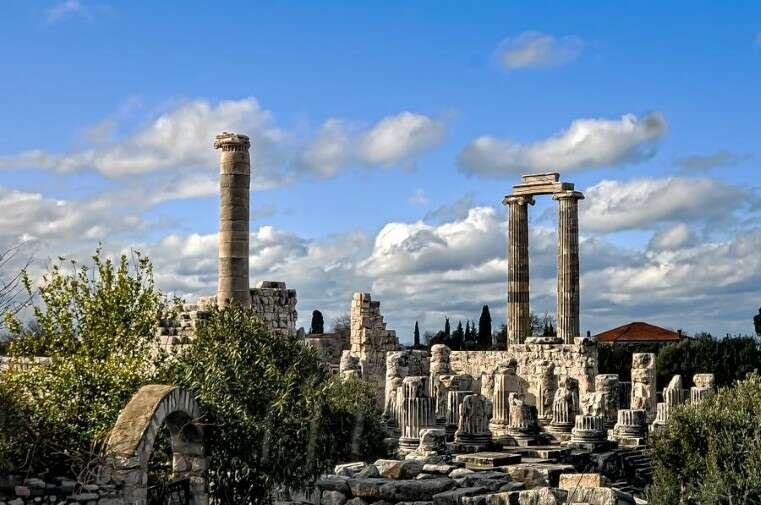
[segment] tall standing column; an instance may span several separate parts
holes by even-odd
[[[507,329],[507,345],[523,343],[530,332],[529,281],[528,228],[528,205],[533,205],[535,200],[530,196],[506,196],[502,203],[509,207],[508,232]]]
[[[249,207],[250,173],[249,138],[241,134],[225,132],[216,136],[213,148],[221,149],[220,168],[220,216],[217,301],[221,307],[233,300],[242,306],[250,306],[251,300],[249,289]]]
[[[553,194],[553,198],[559,202],[558,225],[557,283],[557,319],[556,328],[558,337],[562,338],[565,343],[573,343],[573,337],[580,337],[580,324],[579,311],[580,299],[579,278],[580,274],[579,261],[579,254],[578,201],[584,198],[582,193],[575,191],[566,191]]]

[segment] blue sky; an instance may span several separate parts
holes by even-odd
[[[481,303],[490,303],[497,319],[504,319],[504,211],[499,202],[523,172],[555,169],[589,195],[582,208],[583,328],[596,331],[637,319],[691,331],[746,332],[761,301],[761,267],[750,249],[761,241],[757,219],[761,96],[761,4],[755,2],[575,3],[461,2],[227,2],[222,6],[199,2],[107,2],[69,1],[7,2],[0,23],[0,84],[0,209],[6,208],[2,244],[28,239],[40,261],[59,254],[86,255],[100,241],[114,251],[137,245],[153,254],[164,287],[189,297],[214,291],[213,267],[217,209],[211,127],[242,128],[253,137],[254,171],[262,176],[252,194],[252,278],[280,277],[299,290],[302,316],[319,307],[331,317],[347,310],[352,290],[369,290],[382,301],[386,318],[405,341],[415,319],[434,331],[444,315],[475,318]],[[553,311],[554,266],[552,234],[554,203],[546,198],[532,208],[533,306],[538,312]],[[491,237],[482,247],[468,245],[460,232],[476,229]]]

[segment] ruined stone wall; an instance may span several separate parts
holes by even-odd
[[[595,342],[587,339],[577,339],[575,344],[516,344],[503,351],[452,351],[450,357],[450,366],[453,373],[471,375],[475,381],[482,381],[482,390],[490,388],[487,383],[499,364],[515,358],[517,365],[517,375],[523,383],[529,403],[535,405],[543,366],[552,362],[554,377],[570,376],[579,382],[579,394],[583,398],[587,392],[594,391],[595,379],[597,372],[597,348]]]
[[[90,484],[83,485],[75,480],[63,477],[55,477],[46,481],[38,478],[23,478],[16,476],[8,476],[2,475],[0,479],[0,503],[7,503],[13,505],[59,503],[69,504],[106,505],[120,505],[125,503],[118,492],[113,486]]]
[[[250,289],[252,309],[274,333],[286,335],[295,335],[297,316],[296,306],[297,300],[296,290],[286,288],[286,282],[260,281],[255,288]]]
[[[380,311],[380,301],[372,301],[370,293],[355,293],[352,300],[351,310],[350,347],[349,354],[359,360],[362,378],[374,386],[377,392],[378,405],[382,406],[385,394],[386,364],[386,352],[401,349],[395,331],[387,329]]]
[[[296,335],[297,313],[296,309],[297,297],[295,289],[287,289],[285,282],[260,281],[255,288],[250,289],[251,301],[251,308],[257,317],[262,320],[273,333],[284,335]],[[199,297],[197,304],[180,304],[171,306],[159,321],[159,326],[157,330],[157,346],[167,352],[178,352],[194,338],[199,324],[209,316],[209,309],[216,304],[216,296]]]

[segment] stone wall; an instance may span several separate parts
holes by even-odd
[[[378,407],[382,406],[384,402],[386,371],[386,352],[401,350],[395,331],[387,329],[380,311],[380,301],[372,301],[370,293],[354,293],[351,307],[350,350],[343,353],[359,359],[362,378],[376,388]],[[342,358],[342,362],[350,360]]]
[[[285,282],[261,281],[251,291],[251,307],[272,331],[278,334],[289,335],[295,335],[297,316],[296,306],[297,300],[296,290],[286,288]]]
[[[322,334],[310,334],[304,336],[304,342],[318,350],[328,364],[337,371],[339,365],[342,352],[348,348],[349,343],[338,333],[326,333]]]
[[[499,364],[515,358],[517,365],[517,375],[524,384],[527,399],[531,404],[535,404],[539,386],[538,378],[542,372],[541,367],[550,362],[553,366],[553,374],[557,377],[569,376],[579,381],[579,394],[582,399],[587,392],[594,391],[595,377],[597,373],[597,344],[591,340],[577,338],[574,344],[516,344],[503,351],[452,351],[450,357],[450,366],[453,373],[470,375],[477,381],[485,382],[493,374]],[[485,383],[481,386],[489,388]]]
[[[119,505],[125,503],[113,486],[100,486],[95,484],[81,485],[74,480],[58,477],[44,481],[38,478],[23,478],[16,476],[1,476],[0,481],[0,503],[8,505],[78,503],[91,505]]]
[[[250,289],[251,301],[251,307],[255,314],[274,334],[291,335],[296,335],[297,310],[296,312],[297,297],[295,289],[287,289],[285,282],[265,281],[260,281],[255,288]],[[199,323],[209,317],[209,308],[216,304],[216,296],[199,297],[197,304],[180,304],[171,306],[163,318],[159,319],[159,326],[157,332],[158,347],[168,352],[176,352],[191,341],[195,336]]]

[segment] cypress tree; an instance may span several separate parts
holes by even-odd
[[[318,310],[314,310],[312,314],[311,324],[310,330],[310,334],[324,334],[324,321],[322,313]]]
[[[414,348],[419,348],[420,346],[420,334],[419,330],[418,321],[415,322],[414,331]]]
[[[483,349],[487,349],[491,346],[492,340],[492,322],[488,305],[484,305],[479,319],[478,338],[479,346]]]

